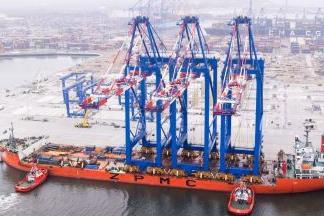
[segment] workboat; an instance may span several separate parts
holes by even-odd
[[[36,166],[33,166],[29,172],[27,174],[22,181],[21,181],[15,186],[15,190],[18,192],[28,192],[34,189],[38,186],[40,185],[47,179],[48,175],[48,170],[46,169],[40,169]]]
[[[248,187],[247,187],[243,184],[241,184],[241,185],[235,188],[234,189],[231,193],[230,198],[228,204],[228,210],[231,214],[236,215],[250,215],[253,209],[254,205],[254,193],[252,189]]]

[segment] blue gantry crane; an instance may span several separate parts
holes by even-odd
[[[142,140],[142,145],[154,148],[155,158],[146,158],[141,160],[137,159],[134,164],[138,165],[143,169],[149,166],[163,167],[163,150],[171,150],[171,168],[176,169],[182,169],[190,173],[199,170],[209,170],[209,160],[211,151],[216,152],[216,116],[210,111],[216,101],[217,87],[217,59],[207,57],[208,48],[197,17],[186,16],[182,18],[179,24],[180,31],[171,55],[160,62],[168,63],[163,69],[156,73],[156,89],[149,93],[149,97],[145,101],[145,109],[142,111],[154,112],[156,116],[155,121],[155,141]],[[204,126],[203,145],[188,142],[188,108],[188,88],[192,80],[200,78],[202,76],[205,87],[204,95],[205,99],[203,110],[205,110],[204,115]],[[203,161],[197,163],[179,160],[179,149],[191,151],[198,151],[203,154]],[[126,157],[132,158],[132,153],[130,150]],[[212,104],[210,104],[210,91],[212,94]],[[131,142],[131,147],[135,144]]]
[[[83,110],[80,110],[79,105],[81,103],[85,96],[87,92],[92,93],[93,93],[94,89],[94,88],[97,83],[91,73],[89,77],[88,74],[84,72],[72,72],[70,73],[65,75],[60,78],[62,85],[63,100],[66,107],[66,108],[67,117],[77,117],[84,116],[84,114]]]
[[[189,174],[198,171],[217,171],[238,176],[260,174],[262,138],[263,93],[264,60],[258,57],[254,43],[250,18],[240,16],[233,19],[229,24],[232,30],[226,56],[219,81],[217,71],[217,61],[214,57],[209,55],[209,50],[198,19],[194,16],[184,16],[179,23],[179,32],[175,43],[172,52],[168,53],[161,39],[151,24],[149,18],[144,16],[137,16],[130,21],[129,39],[123,65],[119,77],[109,82],[105,79],[94,81],[92,77],[88,82],[82,74],[72,74],[62,78],[64,99],[69,100],[68,91],[75,89],[77,97],[76,103],[84,110],[98,109],[107,103],[112,96],[124,97],[126,165],[134,165],[144,170],[148,167],[166,167],[176,170],[183,170]],[[233,119],[243,115],[246,110],[242,105],[251,102],[248,98],[251,85],[255,85],[255,113],[253,113],[253,141],[249,141],[252,147],[235,145]],[[203,87],[203,101],[201,109],[203,112],[202,123],[203,135],[201,144],[189,138],[192,132],[188,129],[192,121],[188,115],[190,88],[196,79],[200,79]],[[254,161],[248,166],[231,162],[230,157],[239,158],[243,160],[248,157]],[[189,153],[198,152],[199,160],[181,157],[183,152]],[[71,77],[75,79],[75,83],[68,87],[66,83]],[[219,155],[219,161],[215,163],[213,155]],[[84,94],[85,89],[90,91],[89,96]],[[218,83],[221,90],[218,95],[217,88]],[[135,148],[140,147],[141,151]]]
[[[263,59],[258,58],[255,47],[251,25],[251,18],[239,16],[233,19],[230,25],[232,29],[231,36],[221,76],[221,87],[222,91],[214,108],[214,114],[221,116],[220,147],[220,171],[233,174],[238,176],[245,175],[260,175],[260,162],[262,142],[262,127],[263,105],[263,87],[264,63]],[[249,100],[244,101],[247,91],[247,87],[254,80],[256,86],[255,91],[255,107],[254,130],[254,140],[253,147],[236,147],[233,142],[233,136],[232,131],[233,129],[232,120],[246,111],[241,109],[243,102],[249,103]],[[250,167],[244,167],[240,164],[231,163],[230,157],[243,159],[248,155],[254,160]]]
[[[166,49],[162,41],[152,26],[148,17],[138,16],[132,20],[131,24],[133,27],[133,31],[131,41],[131,48],[135,38],[135,34],[137,30],[141,38],[142,45],[144,52],[139,53],[137,66],[139,71],[138,74],[142,78],[137,90],[131,87],[125,91],[125,132],[126,154],[126,164],[130,164],[138,166],[142,168],[162,163],[162,158],[156,156],[156,160],[150,160],[146,158],[139,158],[133,157],[134,147],[139,144],[143,147],[151,148],[155,148],[158,156],[160,149],[160,140],[152,141],[148,139],[147,126],[148,117],[145,107],[147,96],[148,83],[145,79],[149,76],[153,76],[156,83],[159,83],[161,78],[161,68],[167,63],[169,58],[165,56]],[[131,61],[127,61],[124,72],[125,77],[129,76],[134,67]],[[132,115],[136,117],[132,123],[131,112],[136,112]],[[159,118],[155,123],[159,124]],[[135,107],[135,111],[131,109]]]

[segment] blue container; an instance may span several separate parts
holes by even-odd
[[[42,164],[58,164],[59,162],[58,160],[48,157],[41,157],[41,156],[37,158],[37,163]]]
[[[87,169],[97,169],[100,167],[97,165],[91,165],[89,164],[84,167]]]
[[[106,160],[107,159],[106,156],[104,156],[98,155],[97,158],[99,160]]]
[[[125,148],[123,147],[117,147],[113,149],[112,153],[117,154],[125,154],[126,152]]]
[[[112,152],[114,148],[115,147],[108,146],[105,148],[105,152]]]
[[[95,151],[93,150],[95,150],[95,146],[91,147],[85,147],[85,152]]]
[[[118,158],[114,161],[119,162],[125,162],[125,159],[123,158]]]

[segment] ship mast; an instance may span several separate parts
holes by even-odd
[[[309,135],[310,131],[314,129],[314,121],[311,119],[306,119],[304,123],[305,131],[305,135],[304,135],[306,140],[305,141],[305,147],[307,147],[311,146],[311,142],[309,138]]]
[[[11,128],[9,128],[10,133],[8,142],[8,146],[12,148],[12,149],[16,149],[16,143],[14,135],[14,129],[12,121],[11,124]]]

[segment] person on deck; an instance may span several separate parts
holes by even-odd
[[[282,164],[282,172],[283,176],[286,176],[287,170],[287,164],[285,160],[284,160]]]

